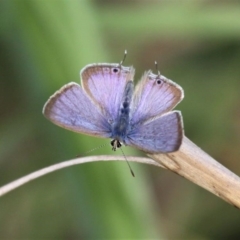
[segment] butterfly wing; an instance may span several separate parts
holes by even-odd
[[[152,118],[163,114],[171,110],[182,100],[184,95],[181,87],[172,81],[161,75],[156,75],[149,71],[144,74],[140,82],[136,86],[131,107],[131,124],[134,125],[145,121]]]
[[[119,64],[93,64],[91,65],[87,65],[81,72],[81,82],[83,88],[91,99],[98,105],[102,112],[104,116],[106,116],[109,121],[114,121],[118,118],[119,110],[126,85],[128,81],[132,81],[134,74],[134,69],[131,67],[125,67]]]
[[[170,111],[172,112],[166,113],[159,117],[138,125],[130,131],[125,140],[125,144],[131,146],[135,147],[144,151],[152,153],[165,153],[177,151],[181,145],[183,136],[183,126],[181,113],[178,111]]]
[[[49,120],[58,125],[69,130],[90,135],[102,137],[110,137],[111,133],[110,126],[106,119],[103,116],[98,108],[94,104],[86,95],[86,94],[78,84],[74,83],[69,83],[64,86],[52,96],[49,99],[44,106],[43,113]]]

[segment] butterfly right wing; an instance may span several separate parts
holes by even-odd
[[[182,117],[181,112],[177,111],[170,111],[172,112],[166,113],[159,117],[143,123],[138,125],[129,132],[125,140],[125,144],[139,149],[149,153],[167,153],[177,151],[181,145],[184,132],[183,129]]]
[[[137,85],[135,89],[133,100],[131,106],[131,124],[134,125],[145,122],[146,120],[157,117],[171,110],[183,99],[184,95],[182,88],[174,82],[159,74],[160,75],[153,74],[150,70],[143,75],[143,77]]]
[[[169,112],[182,100],[184,94],[182,88],[174,82],[159,74],[157,75],[150,72],[145,73],[141,81],[137,84],[131,106],[130,127],[125,142],[126,144],[140,149],[147,152],[156,153],[163,153],[172,152],[178,150],[181,144],[183,136],[183,126],[181,113],[178,111]]]
[[[44,116],[57,125],[69,130],[76,132],[94,136],[102,137],[106,137],[106,138],[111,136],[111,131],[110,126],[105,117],[101,113],[97,106],[90,100],[86,94],[78,84],[72,82],[63,86],[63,87],[52,96],[49,99],[44,106],[43,111]]]

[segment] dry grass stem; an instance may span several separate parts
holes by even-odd
[[[125,156],[119,156],[113,155],[115,156],[107,155],[100,155],[98,156],[93,156],[78,158],[71,160],[69,160],[59,163],[53,165],[39,170],[27,175],[1,187],[0,188],[0,196],[2,196],[19,187],[33,180],[38,178],[55,171],[75,165],[92,162],[101,161],[126,161],[124,157]],[[142,157],[127,156],[128,161],[129,161],[148,164],[153,165],[160,167],[163,167],[158,163],[151,159]]]
[[[170,170],[180,175],[211,192],[224,200],[240,209],[240,178],[222,165],[206,153],[186,137],[185,136],[183,142],[179,151],[173,153],[167,154],[149,154],[150,157]]]
[[[184,137],[182,145],[179,151],[168,154],[148,154],[152,159],[140,157],[127,156],[128,161],[148,164],[168,169],[182,176],[196,184],[211,192],[222,199],[240,209],[240,178],[215,160],[192,142],[188,138]],[[45,168],[32,173],[10,183],[0,188],[0,196],[1,196],[33,180],[52,172],[71,166],[90,162],[101,161],[125,161],[124,156],[115,156],[104,155],[100,156],[92,156],[74,159],[59,163]]]

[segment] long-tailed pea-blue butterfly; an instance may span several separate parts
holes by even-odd
[[[182,143],[183,133],[183,129],[182,116],[180,111],[170,111],[183,99],[183,91],[180,86],[160,74],[154,74],[150,71],[145,72],[139,83],[134,87],[133,79],[134,75],[134,67],[122,67],[122,63],[118,64],[101,63],[88,65],[81,70],[81,87],[78,83],[71,82],[65,85],[48,99],[43,109],[43,114],[52,122],[62,127],[76,132],[94,136],[112,139],[111,144],[114,151],[123,144],[127,146],[132,146],[149,153],[167,153],[177,151]]]

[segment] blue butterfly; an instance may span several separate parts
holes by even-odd
[[[133,79],[135,71],[133,67],[125,67],[121,64],[114,64],[102,63],[88,65],[81,70],[81,86],[73,82],[66,84],[47,101],[43,109],[43,114],[52,122],[62,127],[76,132],[98,137],[108,138],[112,139],[111,144],[114,151],[123,144],[127,146],[132,146],[149,153],[167,153],[177,151],[181,145],[183,136],[183,125],[181,112],[172,110],[183,98],[183,91],[181,87],[172,81],[159,74],[154,74],[150,71],[145,72],[139,83],[134,87]]]

